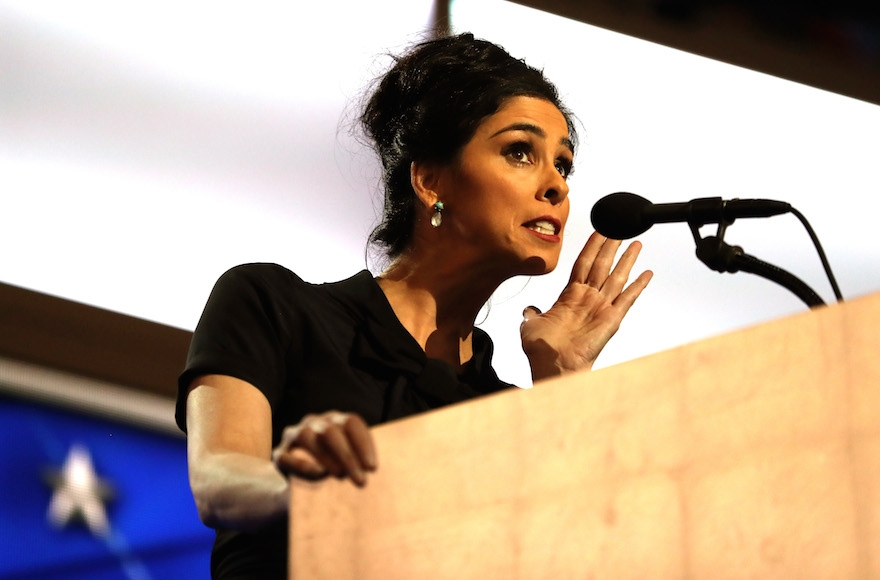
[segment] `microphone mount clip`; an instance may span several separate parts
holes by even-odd
[[[826,305],[821,297],[804,282],[792,274],[783,269],[745,253],[741,246],[732,246],[723,240],[728,226],[732,224],[735,218],[722,217],[718,224],[716,235],[701,237],[699,228],[707,223],[700,219],[689,220],[688,223],[695,241],[697,258],[712,270],[721,273],[735,273],[741,271],[757,275],[779,284],[791,291],[811,308]]]

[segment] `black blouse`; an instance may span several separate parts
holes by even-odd
[[[249,264],[230,269],[216,283],[192,339],[186,367],[179,379],[176,421],[185,432],[185,398],[191,381],[201,374],[223,374],[241,379],[259,388],[271,405],[273,420],[273,445],[277,443],[285,426],[297,423],[307,414],[335,410],[357,413],[371,426],[494,392],[513,386],[499,380],[491,365],[493,346],[488,334],[475,327],[473,337],[473,357],[459,373],[444,361],[428,358],[418,343],[400,323],[382,291],[370,273],[365,270],[344,281],[319,285],[306,283],[289,270],[274,264]],[[256,535],[218,529],[212,557],[212,574],[216,579],[250,575],[285,578],[287,537],[285,521]]]

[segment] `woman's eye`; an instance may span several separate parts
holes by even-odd
[[[505,153],[508,158],[519,164],[526,164],[531,163],[531,147],[525,143],[517,143],[508,148]]]
[[[564,159],[556,161],[556,169],[565,180],[572,174],[573,170],[573,164],[569,161]]]

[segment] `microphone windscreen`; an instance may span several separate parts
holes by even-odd
[[[654,223],[644,217],[645,209],[653,205],[649,200],[635,194],[624,192],[619,192],[605,196],[593,205],[591,212],[591,222],[596,231],[608,238],[619,240],[629,239],[647,231]]]

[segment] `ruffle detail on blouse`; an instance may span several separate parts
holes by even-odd
[[[492,344],[487,335],[478,329],[474,331],[474,356],[465,366],[464,373],[459,376],[450,365],[441,360],[428,358],[413,339],[409,345],[403,341],[387,341],[380,338],[385,331],[366,322],[358,330],[351,353],[352,364],[375,375],[389,379],[390,385],[386,391],[383,421],[393,420],[412,414],[413,410],[421,412],[475,398],[511,386],[499,381],[491,366]]]

